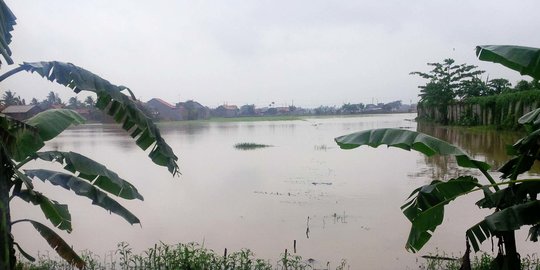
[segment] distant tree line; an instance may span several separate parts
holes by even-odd
[[[89,120],[101,121],[102,114],[95,106],[95,98],[92,96],[88,96],[82,101],[75,96],[68,99],[67,103],[62,100],[56,92],[50,91],[45,98],[41,100],[41,101],[34,97],[31,100],[29,104],[13,91],[7,90],[2,94],[2,98],[0,100],[0,108],[5,108],[12,105],[34,105],[39,107],[43,110],[54,108],[66,108],[75,110],[84,115]]]

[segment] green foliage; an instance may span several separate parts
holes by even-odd
[[[444,216],[444,206],[456,198],[463,195],[468,194],[472,190],[479,185],[477,179],[470,176],[465,176],[454,179],[450,179],[447,183],[439,180],[435,180],[428,185],[423,186],[413,191],[409,198],[410,200],[404,204],[401,208],[404,214],[412,224],[411,231],[406,246],[407,249],[414,252],[418,251],[431,237],[437,226],[442,224]]]
[[[363,145],[367,145],[375,148],[381,145],[386,145],[403,149],[408,151],[413,150],[420,152],[428,156],[437,155],[443,155],[454,156],[459,165],[468,168],[475,168],[486,171],[491,167],[484,162],[472,159],[462,150],[455,146],[446,142],[431,136],[417,132],[407,130],[387,128],[388,129],[377,129],[358,132],[338,137],[335,140],[342,149],[351,149],[359,147]]]
[[[96,107],[110,115],[118,123],[122,124],[122,128],[134,138],[137,138],[136,142],[139,147],[144,150],[153,145],[149,155],[153,162],[159,165],[168,167],[169,171],[173,174],[178,173],[178,166],[176,163],[177,158],[170,147],[161,136],[159,130],[151,120],[141,109],[141,104],[137,102],[135,97],[129,88],[115,85],[83,68],[67,63],[54,61],[50,62],[38,62],[30,63],[26,62],[20,66],[21,69],[30,72],[35,72],[52,82],[56,82],[70,88],[76,93],[84,90],[96,93],[98,97]],[[122,91],[127,91],[129,96],[123,93]]]
[[[114,254],[114,258],[111,256],[109,260],[103,259],[91,252],[87,251],[82,253],[82,258],[86,264],[86,269],[142,269],[193,269],[222,270],[227,269],[234,270],[291,270],[322,269],[317,267],[309,260],[304,260],[301,256],[287,252],[281,254],[277,262],[273,264],[268,260],[256,258],[254,253],[248,249],[242,249],[239,251],[221,255],[196,243],[180,244],[169,245],[161,242],[146,250],[139,254],[136,254],[127,242],[120,242]],[[69,266],[65,266],[53,258],[46,256],[42,256],[34,263],[20,263],[19,267],[27,269],[69,269]],[[343,259],[338,266],[334,268],[326,267],[323,269],[334,269],[339,270],[348,269],[348,263]]]
[[[15,265],[15,246],[27,259],[34,259],[15,242],[11,233],[11,226],[21,222],[29,222],[58,254],[70,264],[80,269],[85,268],[85,263],[62,238],[51,229],[37,221],[26,219],[10,221],[10,202],[12,198],[18,198],[40,207],[45,217],[58,229],[72,232],[71,216],[67,205],[58,202],[35,190],[32,181],[33,177],[68,190],[72,190],[78,195],[89,198],[94,204],[120,216],[131,224],[140,223],[139,219],[115,200],[111,198],[109,194],[125,199],[144,199],[135,187],[101,164],[78,153],[57,151],[39,152],[46,142],[56,137],[70,126],[84,123],[84,118],[74,111],[63,109],[44,111],[25,121],[16,120],[4,115],[0,115],[0,270],[13,269]],[[152,147],[148,155],[154,163],[168,168],[172,175],[178,174],[177,158],[170,147],[161,136],[157,127],[141,109],[141,105],[127,87],[115,85],[91,72],[72,64],[53,61],[47,62],[24,63],[18,67],[0,75],[0,82],[21,71],[34,72],[49,80],[70,88],[76,93],[83,91],[90,91],[97,95],[96,107],[111,116],[134,140],[141,149],[145,150]],[[3,0],[0,0],[0,53],[9,64],[13,63],[8,45],[10,41],[15,18]],[[39,169],[24,169],[24,165],[36,159],[62,163],[66,172],[62,172]],[[62,103],[57,93],[50,91],[46,98],[49,105]],[[3,103],[16,101],[15,93],[10,91],[3,95]],[[76,97],[69,101],[72,108],[76,108],[82,106]],[[87,98],[86,104],[94,106],[93,98]],[[57,268],[51,264],[50,269]]]
[[[489,183],[481,184],[473,177],[464,175],[446,182],[435,180],[430,184],[416,189],[402,207],[403,212],[411,222],[411,230],[406,246],[411,251],[417,251],[428,241],[438,225],[443,222],[444,206],[457,197],[476,191],[483,191],[484,198],[476,203],[479,207],[494,209],[493,213],[485,217],[466,231],[467,243],[466,259],[469,255],[469,242],[475,251],[479,250],[481,243],[489,238],[499,237],[499,255],[489,263],[489,269],[521,269],[522,264],[516,249],[515,231],[526,225],[530,225],[529,236],[530,241],[537,241],[540,234],[540,203],[537,199],[540,188],[540,179],[524,179],[518,180],[518,176],[530,170],[536,160],[540,160],[540,109],[536,109],[520,118],[518,122],[526,126],[527,135],[508,148],[508,154],[513,157],[499,169],[503,182],[497,184],[487,172],[488,166],[481,166],[461,151],[445,142],[431,139],[424,134],[407,130],[385,129],[363,131],[336,138],[336,142],[344,149],[350,149],[365,145],[376,147],[383,144],[409,150],[413,149],[427,155],[439,154],[456,156],[459,166],[479,169]],[[445,123],[446,109],[453,94],[463,97],[479,95],[484,87],[474,76],[466,83],[469,94],[452,92],[459,87],[458,79],[452,80],[452,70],[459,70],[459,66],[452,67],[453,60],[449,60],[442,64],[434,63],[428,64],[435,67],[430,73],[412,72],[431,81],[422,88],[422,103],[439,109]],[[540,49],[516,46],[489,46],[477,46],[477,55],[482,60],[500,63],[523,74],[532,76],[537,82],[540,77]],[[503,98],[490,98],[475,100],[485,106],[492,106],[508,101]],[[507,82],[500,80],[492,83],[498,91],[509,86]],[[460,269],[472,269],[467,258]]]
[[[12,52],[8,46],[10,44],[12,36],[10,32],[13,31],[15,23],[16,18],[8,7],[3,0],[0,0],[0,53],[9,65],[14,63],[10,56],[11,56]]]
[[[520,118],[520,123],[530,125],[529,130],[535,130],[512,146],[510,153],[515,156],[508,161],[499,171],[503,173],[502,178],[509,181],[496,184],[491,176],[487,173],[488,165],[482,162],[471,159],[460,149],[448,143],[421,133],[407,130],[393,129],[380,129],[363,131],[339,137],[335,139],[338,145],[343,149],[351,149],[364,145],[375,147],[386,145],[408,150],[415,150],[429,156],[434,154],[454,156],[461,167],[475,168],[481,171],[489,182],[481,185],[475,177],[465,175],[445,182],[438,180],[414,190],[407,201],[401,208],[411,223],[411,230],[405,248],[416,253],[430,239],[437,226],[442,223],[444,215],[444,206],[456,198],[477,191],[483,191],[485,197],[476,204],[481,207],[495,209],[495,212],[487,216],[477,224],[471,227],[466,233],[467,238],[475,251],[479,251],[479,245],[488,238],[495,237],[504,238],[505,233],[512,232],[526,225],[531,225],[530,239],[536,241],[539,234],[540,222],[540,202],[535,199],[540,191],[540,179],[532,179],[516,180],[518,175],[529,170],[534,160],[539,159],[540,141],[540,108]],[[506,186],[506,188],[499,190],[499,186]]]
[[[536,79],[540,79],[540,49],[536,48],[510,45],[482,45],[476,47],[476,54],[480,60],[493,62],[501,64],[509,68],[517,71],[524,75],[528,75]]]
[[[477,70],[477,66],[463,64],[457,65],[453,59],[446,59],[441,63],[427,63],[434,68],[427,73],[415,71],[410,73],[412,75],[417,75],[430,81],[423,86],[419,86],[420,90],[420,98],[419,107],[434,107],[439,113],[439,119],[433,119],[443,123],[447,123],[447,107],[457,97],[461,98],[478,95],[486,88],[485,84],[477,78],[485,71]]]

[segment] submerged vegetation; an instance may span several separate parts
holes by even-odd
[[[137,255],[128,243],[122,242],[117,245],[117,249],[102,257],[90,251],[85,251],[80,254],[86,265],[85,269],[94,270],[117,269],[121,270],[156,269],[186,269],[225,270],[229,269],[254,270],[279,270],[334,269],[339,270],[350,269],[347,263],[344,259],[336,266],[332,266],[330,262],[320,265],[316,260],[310,259],[305,260],[297,254],[292,254],[286,250],[279,257],[275,263],[265,260],[256,258],[254,253],[248,249],[243,249],[239,251],[230,253],[225,249],[222,256],[196,243],[168,245],[162,242]],[[71,265],[57,258],[51,258],[48,253],[38,257],[37,261],[32,263],[27,261],[18,263],[17,269],[41,270],[52,269],[72,269]]]
[[[234,149],[235,148],[239,150],[253,150],[261,148],[272,147],[272,145],[261,144],[248,142],[243,142],[245,143],[238,143],[234,145]]]

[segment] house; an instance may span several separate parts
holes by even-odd
[[[185,120],[185,114],[183,114],[181,109],[159,98],[153,98],[147,102],[146,101],[146,105],[150,112],[153,117],[162,120],[168,121],[172,121]]]
[[[217,117],[223,117],[227,118],[234,117],[238,116],[239,110],[237,106],[235,105],[222,105],[213,110],[213,115]]]
[[[192,120],[209,119],[210,117],[210,110],[208,107],[204,106],[197,102],[192,100],[189,100],[185,102],[181,102],[176,104],[176,108],[181,112],[183,116],[183,120]]]
[[[20,120],[20,121],[25,120],[43,111],[39,106],[35,105],[10,105],[3,110],[2,113],[15,119]]]

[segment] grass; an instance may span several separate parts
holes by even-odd
[[[443,252],[442,255],[439,254],[427,256],[423,256],[426,260],[426,262],[420,265],[418,269],[429,270],[459,270],[461,265],[461,260],[459,259],[447,258],[454,256],[449,256]],[[490,264],[494,258],[490,255],[486,253],[482,253],[479,255],[471,256],[471,266],[473,270],[487,270],[491,269]],[[522,264],[522,270],[540,270],[540,259],[537,255],[533,254],[521,258]]]
[[[253,143],[238,143],[234,145],[234,149],[235,148],[239,150],[252,150],[261,148],[272,147],[272,145],[261,144]]]
[[[248,249],[244,249],[228,254],[226,249],[222,255],[195,243],[168,245],[162,242],[139,254],[135,254],[129,244],[121,241],[117,246],[117,250],[102,257],[88,251],[83,251],[81,257],[86,263],[86,270],[104,270],[108,269],[115,270],[163,269],[224,270],[285,270],[328,269],[344,270],[350,268],[344,259],[336,268],[317,268],[308,260],[304,261],[300,255],[288,253],[287,249],[274,264],[267,260],[255,258],[254,253]],[[36,262],[31,263],[27,261],[19,262],[16,269],[40,270],[51,269],[67,270],[75,268],[59,258],[50,258],[49,254],[38,256]]]

